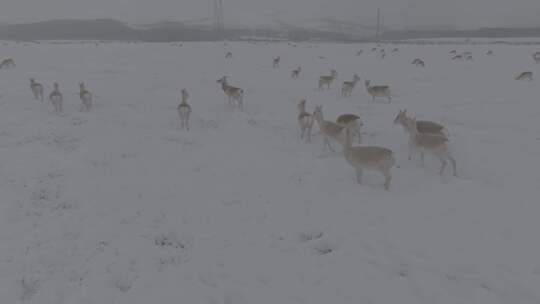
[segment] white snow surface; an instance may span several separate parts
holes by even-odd
[[[79,304],[274,304],[278,303],[319,304],[360,303],[369,304],[498,304],[540,303],[540,88],[537,81],[519,83],[513,76],[528,69],[540,76],[540,65],[534,65],[531,55],[536,49],[530,46],[459,46],[459,51],[472,51],[474,62],[451,62],[449,52],[454,46],[399,46],[401,50],[382,59],[368,50],[374,45],[300,44],[296,47],[284,44],[210,43],[184,43],[183,47],[155,44],[26,45],[10,43],[0,47],[0,56],[14,58],[18,66],[0,73],[0,303]],[[295,104],[302,98],[307,98],[308,110],[322,104],[326,118],[333,121],[340,113],[359,113],[365,124],[364,143],[393,149],[397,162],[390,191],[382,189],[383,178],[375,172],[364,175],[364,185],[356,184],[354,171],[339,152],[322,151],[322,137],[316,134],[311,145],[300,141]],[[458,178],[438,174],[439,162],[429,155],[423,168],[417,155],[409,162],[407,136],[393,121],[399,109],[407,109],[418,118],[443,122],[450,135],[450,146],[458,162]],[[51,103],[34,100],[28,85],[30,76],[45,85],[47,97],[55,80],[64,94],[64,116],[55,116]],[[228,74],[231,84],[245,89],[246,113],[230,108],[216,80]],[[178,130],[176,109],[182,87],[188,89],[193,109],[191,131]],[[373,102],[363,87],[364,79],[391,86],[394,96],[392,105],[381,99]],[[80,112],[77,82],[82,81],[95,96],[96,107],[89,113]],[[331,91],[317,92],[317,78],[335,68],[340,78]],[[362,79],[351,98],[339,98],[340,83],[357,73]],[[290,71],[301,64],[303,70],[298,80],[290,80]],[[427,62],[423,70],[410,64],[416,56]],[[272,58],[281,56],[281,69],[272,69]],[[225,52],[232,51],[234,58],[226,61]],[[494,56],[483,55],[492,48]]]

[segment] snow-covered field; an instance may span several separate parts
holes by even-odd
[[[13,57],[18,67],[0,73],[0,303],[80,304],[275,304],[279,303],[318,304],[358,303],[373,304],[540,303],[540,87],[537,82],[514,82],[514,74],[527,70],[540,74],[530,55],[537,49],[529,46],[458,46],[459,51],[472,51],[475,62],[452,62],[448,53],[454,46],[401,46],[399,51],[382,60],[369,51],[372,45],[309,45],[188,43],[180,48],[164,44],[42,45],[1,45],[0,58]],[[354,171],[339,152],[322,151],[322,138],[317,134],[310,145],[298,139],[296,103],[306,97],[309,109],[322,104],[327,120],[344,113],[359,113],[365,124],[365,144],[386,146],[395,152],[397,163],[390,191],[384,191],[380,174],[366,173],[363,186],[355,183]],[[399,109],[406,109],[420,119],[436,120],[446,125],[457,161],[459,178],[438,175],[439,161],[429,156],[423,168],[418,158],[408,161],[407,135],[392,122]],[[356,73],[375,84],[390,84],[394,94],[392,105],[381,99],[373,103],[361,84],[349,99],[339,97],[337,83],[331,91],[317,92],[317,78],[334,67],[339,73],[339,83]],[[51,103],[35,101],[29,89],[30,76],[45,84],[47,96],[54,81],[58,81],[65,98],[65,116],[55,117]],[[216,79],[228,74],[231,84],[245,88],[246,113],[230,109]],[[191,132],[178,130],[176,110],[181,88],[187,88],[193,110]],[[96,108],[90,113],[81,113],[77,83],[82,80],[96,96]],[[300,65],[304,68],[299,80],[290,80],[290,71]],[[418,69],[409,63],[416,57],[424,58],[426,69]],[[281,69],[272,70],[272,57],[282,56]],[[234,59],[225,61],[225,52],[232,51]],[[361,56],[354,56],[359,49],[366,50]],[[494,56],[483,54],[493,48]]]

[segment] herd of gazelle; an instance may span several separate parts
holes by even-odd
[[[53,91],[49,95],[49,99],[53,107],[56,114],[61,114],[63,111],[63,96],[59,88],[59,84],[55,82]],[[87,112],[91,110],[93,102],[93,96],[85,87],[85,85],[82,81],[79,85],[79,96],[81,100],[82,104],[82,109]],[[36,82],[34,78],[30,78],[30,89],[35,99],[44,102],[44,86],[40,83]]]
[[[362,174],[364,170],[379,171],[385,179],[384,188],[389,189],[392,177],[391,171],[395,164],[395,159],[392,151],[388,148],[376,146],[352,146],[354,136],[358,137],[358,143],[361,144],[361,130],[363,124],[359,116],[354,114],[343,114],[337,118],[336,122],[325,120],[322,111],[322,106],[316,106],[312,115],[306,111],[306,100],[302,99],[298,105],[298,121],[300,128],[300,138],[311,142],[311,131],[315,121],[323,138],[323,149],[327,148],[331,151],[335,151],[331,143],[336,142],[342,145],[345,158],[350,165],[355,169],[357,182],[362,184]],[[435,122],[417,120],[408,116],[406,110],[400,111],[394,120],[395,124],[401,125],[409,136],[409,161],[414,151],[419,152],[424,166],[424,153],[432,154],[440,160],[441,164],[439,175],[443,174],[448,162],[451,162],[453,176],[457,176],[456,162],[450,153],[448,145],[449,140],[442,125]]]
[[[360,145],[362,141],[361,132],[363,124],[359,116],[355,114],[344,114],[337,117],[336,122],[325,120],[323,114],[321,105],[316,107],[313,113],[306,112],[306,100],[302,99],[298,105],[298,119],[301,139],[311,142],[312,128],[316,121],[323,138],[323,148],[335,151],[331,143],[336,142],[342,145],[346,161],[356,170],[357,183],[361,183],[363,170],[372,170],[379,171],[385,178],[384,188],[388,190],[392,179],[391,169],[395,164],[393,152],[387,148],[375,146],[353,146],[353,137],[357,138]],[[437,157],[441,163],[439,174],[443,174],[448,162],[451,164],[453,175],[457,177],[456,161],[450,154],[448,145],[449,141],[443,125],[430,121],[418,121],[408,116],[406,110],[400,111],[394,120],[395,124],[401,125],[408,135],[409,151],[409,160],[413,159],[412,154],[416,151],[420,153],[422,165],[424,164],[424,154],[428,153]],[[243,111],[244,105],[244,90],[228,84],[227,75],[217,80],[228,99],[230,105]],[[188,103],[189,95],[186,89],[181,90],[181,101],[177,108],[180,128],[190,130],[189,118],[192,111],[191,107]],[[365,80],[366,91],[371,95],[373,100],[377,97],[382,97],[392,101],[390,87],[386,85],[372,86],[369,80]],[[59,83],[54,83],[54,88],[49,97],[56,114],[62,114],[63,96],[59,89]],[[85,87],[84,83],[79,83],[79,96],[81,100],[83,110],[90,111],[93,103],[93,96]],[[360,79],[358,75],[354,73],[352,81],[343,81],[340,94],[344,97],[350,97]],[[329,89],[338,76],[337,71],[331,70],[330,75],[319,76],[318,85],[319,90]],[[44,86],[31,77],[30,82],[30,88],[36,100],[44,101]],[[452,60],[473,60],[471,51],[459,54],[454,50],[450,52]],[[533,81],[533,74],[530,70],[513,77],[517,80]],[[0,62],[0,69],[16,67],[13,59],[6,59]],[[421,58],[417,58],[411,63],[418,67],[425,67],[425,63]],[[291,72],[291,78],[299,78],[301,67],[299,66]],[[279,68],[280,56],[273,58],[273,69]],[[532,57],[536,63],[540,63],[540,52],[535,52]],[[385,50],[381,49],[379,53],[383,59],[386,55]],[[225,57],[232,58],[232,53],[228,52]],[[493,55],[493,51],[489,50],[485,55]],[[356,55],[361,55],[364,50],[359,50]],[[396,47],[391,53],[398,52]],[[378,49],[373,47],[372,52]]]

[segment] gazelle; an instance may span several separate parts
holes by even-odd
[[[217,80],[217,83],[221,83],[222,89],[228,98],[229,104],[233,106],[234,108],[236,102],[240,110],[243,111],[243,101],[244,93],[243,89],[235,87],[229,85],[227,81],[227,76],[223,76],[221,79]]]
[[[301,134],[300,136],[303,140],[305,136],[307,142],[311,142],[311,134],[314,121],[313,115],[307,112],[305,108],[306,102],[305,98],[299,102],[298,107],[298,117],[297,117],[300,128]]]
[[[291,78],[295,79],[299,78],[299,75],[301,71],[301,67],[299,65],[299,67],[291,72]]]
[[[486,55],[488,55],[489,56],[494,54],[495,53],[491,50],[490,49],[487,53],[486,51]]]
[[[280,60],[280,56],[276,57],[273,60],[273,67],[274,69],[279,68]]]
[[[425,62],[422,60],[418,58],[417,58],[413,60],[412,64],[418,67],[425,67]]]
[[[232,54],[231,52],[227,52],[225,56],[226,59],[231,59],[233,55]]]
[[[351,96],[354,89],[360,78],[357,74],[354,74],[353,76],[353,80],[351,81],[347,81],[343,82],[342,87],[341,94],[343,97],[347,97]]]
[[[330,143],[331,140],[341,142],[343,141],[343,129],[345,128],[336,123],[329,121],[324,120],[322,110],[322,106],[317,106],[314,111],[313,116],[314,120],[316,121],[323,136],[323,148],[324,150],[327,146],[331,151],[336,152],[333,148]]]
[[[533,73],[531,71],[527,71],[520,74],[513,79],[518,80],[523,80],[532,81],[533,79]]]
[[[10,58],[6,59],[4,59],[0,64],[0,69],[7,68],[14,68],[16,65],[14,60]]]
[[[447,135],[443,133],[445,129],[444,126],[438,123],[430,121],[420,120],[416,120],[416,127],[419,133],[427,133],[438,134],[446,136]],[[398,124],[402,126],[405,131],[409,131],[407,122],[413,118],[407,116],[407,110],[400,110],[394,120],[394,124]]]
[[[345,128],[345,143],[343,144],[345,160],[356,170],[356,179],[358,184],[362,184],[362,176],[363,170],[367,170],[378,171],[384,176],[385,180],[384,186],[385,190],[389,190],[392,177],[391,170],[395,164],[395,159],[391,150],[383,147],[373,146],[358,146],[352,147],[352,132],[349,128]]]
[[[465,55],[465,60],[468,61],[474,61],[473,56],[471,55],[467,55],[466,57]]]
[[[457,54],[457,50],[453,50],[449,52],[451,55],[456,55]]]
[[[58,83],[54,82],[54,90],[50,93],[49,98],[54,108],[56,114],[61,114],[62,112],[63,95],[60,92]]]
[[[400,50],[398,48],[394,48],[392,51],[392,53],[398,52]]]
[[[376,97],[384,97],[388,99],[388,100],[390,104],[392,100],[391,95],[391,91],[389,87],[390,86],[385,85],[381,86],[371,86],[370,84],[370,80],[365,80],[365,86],[368,93],[372,96],[372,100],[374,101]]]
[[[358,56],[362,54],[363,52],[363,50],[358,50],[360,51],[357,51],[356,55]]]
[[[533,59],[534,59],[536,63],[540,63],[540,51],[533,54]]]
[[[34,78],[30,78],[30,88],[36,100],[40,100],[42,103],[44,100],[44,88],[42,84],[36,82]]]
[[[459,54],[460,55],[456,55],[453,57],[452,58],[453,61],[462,61],[463,59],[463,55]]]
[[[190,127],[189,120],[191,112],[192,112],[191,107],[187,102],[189,95],[186,89],[182,89],[181,93],[182,95],[181,103],[178,105],[177,110],[179,116],[180,124],[180,128],[185,129],[189,131]]]
[[[352,114],[342,114],[336,119],[336,123],[341,126],[347,128],[349,128],[354,134],[352,135],[356,135],[358,139],[358,143],[360,144],[362,139],[361,134],[361,128],[363,127],[363,123],[358,115]]]
[[[441,168],[438,174],[442,175],[449,159],[451,163],[453,172],[453,176],[457,177],[456,162],[454,158],[450,155],[448,147],[448,139],[445,135],[430,133],[420,133],[417,128],[417,123],[415,119],[407,119],[407,125],[409,136],[409,149],[410,147],[409,159],[411,159],[413,150],[420,150],[422,164],[424,164],[424,153],[427,152],[437,157],[441,163]]]
[[[84,82],[82,82],[78,84],[80,89],[79,96],[80,98],[82,103],[82,107],[85,111],[89,112],[91,110],[93,101],[93,97],[92,93],[87,90],[86,90]]]
[[[319,84],[319,90],[323,90],[325,85],[327,86],[327,89],[330,89],[330,86],[337,77],[337,71],[333,70],[331,70],[331,75],[320,76],[318,86]]]

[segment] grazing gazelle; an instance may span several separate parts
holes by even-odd
[[[14,60],[10,58],[6,59],[4,59],[0,64],[0,69],[7,68],[14,68],[16,65]]]
[[[363,50],[358,50],[360,51],[357,51],[356,55],[358,56],[362,54],[363,52]]]
[[[390,104],[392,100],[391,96],[391,92],[389,86],[385,85],[379,86],[371,86],[370,84],[370,80],[365,80],[365,86],[368,93],[372,96],[372,100],[374,101],[376,97],[384,97],[388,99],[388,100]]]
[[[413,60],[412,64],[418,67],[423,67],[421,68],[425,67],[425,63],[422,59],[418,58],[417,58]]]
[[[337,71],[336,71],[332,69],[331,71],[331,75],[320,76],[318,86],[319,90],[323,90],[325,85],[327,86],[327,89],[330,89],[330,86],[337,77]]]
[[[341,126],[347,128],[348,128],[353,131],[354,135],[358,136],[358,143],[360,144],[362,139],[361,134],[361,128],[363,127],[363,123],[358,115],[352,114],[342,114],[336,119],[336,123]]]
[[[540,51],[533,54],[533,59],[534,59],[536,63],[540,63]]]
[[[301,67],[299,65],[299,67],[291,72],[291,78],[295,79],[299,78],[299,75],[301,71]]]
[[[527,71],[520,74],[515,77],[515,80],[523,80],[532,81],[533,79],[533,73],[531,71]]]
[[[300,128],[301,133],[300,135],[301,139],[307,138],[306,139],[307,142],[311,142],[311,137],[312,129],[314,121],[313,115],[307,112],[305,108],[306,102],[305,98],[299,102],[298,107],[298,121]]]
[[[273,60],[273,67],[274,69],[279,68],[280,60],[280,56],[276,57]]]
[[[456,162],[454,158],[450,154],[448,146],[448,138],[444,135],[433,133],[420,133],[417,128],[417,123],[415,119],[407,119],[407,125],[409,136],[409,149],[410,147],[409,159],[411,159],[413,150],[420,150],[422,165],[424,164],[424,153],[427,152],[437,157],[441,163],[441,168],[438,174],[442,175],[449,159],[451,163],[453,172],[453,176],[457,177]]]
[[[189,120],[191,112],[191,107],[187,102],[189,95],[186,89],[182,89],[181,93],[182,95],[181,99],[181,103],[178,105],[177,110],[179,116],[180,124],[180,128],[185,129],[189,131],[190,127]]]
[[[240,110],[243,111],[243,103],[244,93],[243,89],[235,87],[229,85],[227,80],[227,76],[223,76],[221,79],[217,80],[217,83],[221,83],[222,89],[228,98],[229,104],[233,106],[234,108],[236,102]]]
[[[444,126],[438,123],[430,121],[418,120],[416,122],[416,127],[419,133],[427,133],[438,134],[446,136],[444,133],[444,129],[445,130]],[[409,131],[407,122],[413,118],[407,116],[407,110],[400,110],[394,120],[394,124],[398,124],[402,126],[405,131]]]
[[[495,53],[491,50],[490,49],[487,53],[486,51],[486,55],[488,55],[489,56],[494,54]]]
[[[453,55],[457,54],[457,50],[453,50],[449,52],[452,56]]]
[[[316,121],[323,136],[323,150],[327,147],[333,152],[335,151],[330,143],[331,140],[341,142],[343,141],[343,129],[345,128],[336,123],[329,121],[324,120],[322,110],[322,106],[316,106],[313,116],[314,120]]]
[[[50,93],[49,98],[54,108],[56,114],[61,114],[62,112],[63,95],[60,92],[58,83],[54,82],[54,90]]]
[[[30,78],[30,88],[36,100],[44,101],[44,88],[42,84],[36,82],[34,78]]]
[[[233,58],[231,57],[233,56],[231,52],[227,52],[225,56],[226,60],[227,59]]]
[[[80,89],[79,96],[80,97],[82,104],[82,109],[83,109],[88,112],[91,110],[93,101],[93,97],[92,93],[87,90],[86,90],[84,82],[82,82],[78,84]]]
[[[395,159],[391,150],[383,147],[373,146],[358,146],[352,147],[352,132],[349,128],[345,128],[345,141],[343,145],[345,160],[356,170],[356,179],[358,184],[362,184],[362,176],[363,170],[367,170],[378,171],[384,176],[385,180],[384,186],[385,190],[389,190],[392,177],[391,170],[395,164]]]
[[[354,89],[360,78],[357,74],[354,74],[353,76],[353,80],[351,81],[347,81],[343,82],[342,87],[341,94],[343,97],[347,97],[351,96]]]
[[[452,58],[453,61],[462,61],[463,59],[463,55],[459,54],[460,55],[456,55],[453,57]]]

